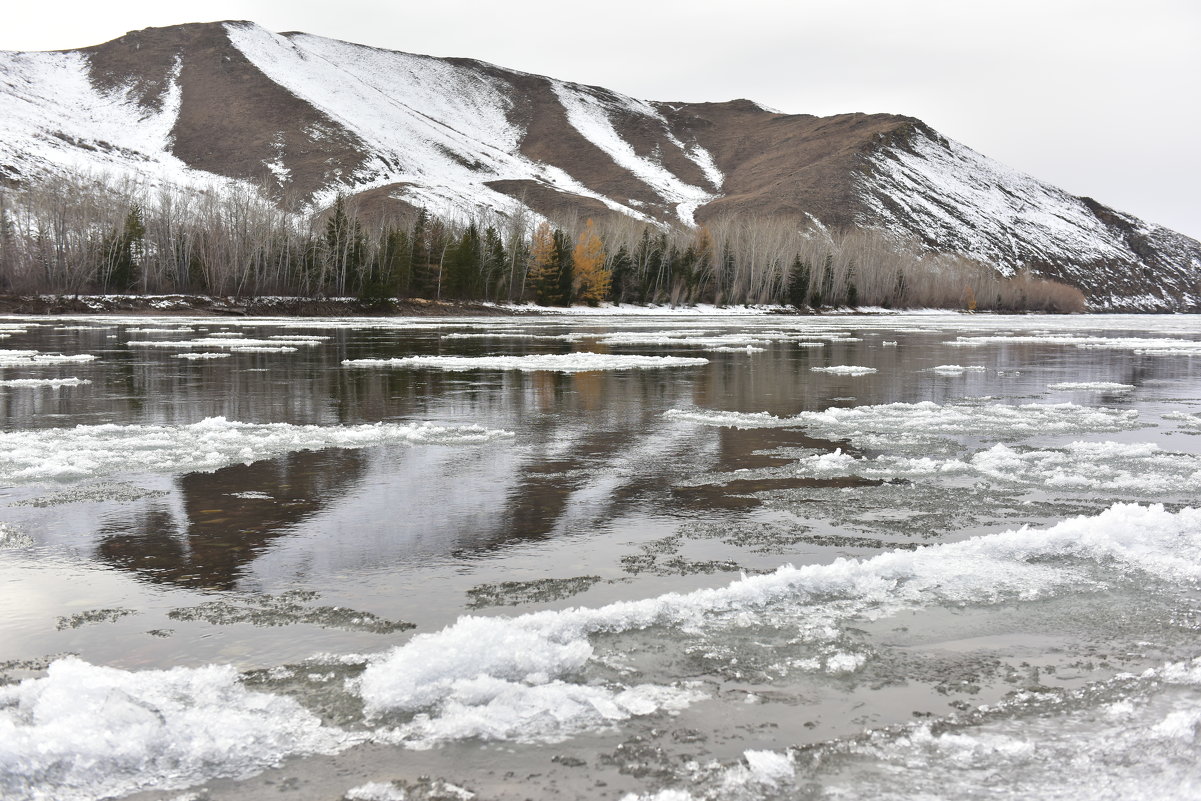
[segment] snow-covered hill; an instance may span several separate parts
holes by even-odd
[[[813,218],[830,227],[860,225],[885,228],[939,250],[957,252],[995,264],[1003,272],[1028,269],[1081,286],[1097,308],[1201,309],[1201,243],[1070,194],[998,164],[906,116],[850,114],[824,118],[776,113],[748,101],[695,104],[647,102],[599,88],[513,71],[476,61],[405,54],[300,33],[276,34],[246,21],[145,29],[89,49],[49,53],[0,53],[0,180],[31,181],[60,172],[86,170],[199,187],[225,182],[252,182],[271,195],[323,207],[338,191],[355,195],[367,207],[422,206],[446,215],[484,208],[510,215],[525,207],[537,213],[620,214],[658,224],[693,225],[723,213]]]

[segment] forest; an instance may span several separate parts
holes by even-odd
[[[786,304],[805,310],[868,306],[890,308],[956,308],[968,310],[1075,312],[1086,309],[1080,290],[1024,273],[1004,277],[990,265],[948,254],[939,254],[873,229],[828,230],[809,219],[722,217],[695,228],[659,226],[615,214],[596,219],[543,219],[531,214],[432,214],[423,209],[396,215],[363,215],[342,195],[320,212],[273,202],[250,184],[225,184],[198,191],[90,175],[65,175],[22,186],[0,186],[0,292],[8,294],[145,294],[182,293],[237,297],[285,296],[472,300],[564,306],[608,302],[684,305]]]

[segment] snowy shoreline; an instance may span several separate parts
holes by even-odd
[[[125,314],[210,316],[282,316],[303,317],[336,316],[386,317],[395,316],[549,316],[572,315],[634,316],[647,315],[696,316],[749,316],[778,315],[797,316],[894,315],[904,314],[957,315],[965,312],[953,309],[887,309],[880,307],[835,308],[818,311],[807,309],[799,311],[789,306],[764,304],[732,306],[701,304],[689,306],[619,304],[606,303],[596,307],[584,306],[558,307],[519,303],[401,298],[370,301],[351,297],[315,298],[280,296],[231,297],[178,294],[158,295],[82,294],[78,295],[0,295],[0,315],[56,315]],[[1035,312],[1015,312],[1020,316]]]

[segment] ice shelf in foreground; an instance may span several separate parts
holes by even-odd
[[[852,648],[840,634],[863,620],[937,608],[1029,602],[1072,593],[1095,593],[1107,584],[1147,578],[1191,589],[1201,577],[1201,510],[1118,504],[1097,516],[1071,518],[1045,529],[1024,528],[921,549],[885,552],[869,559],[842,559],[740,579],[725,586],[588,608],[543,611],[511,617],[465,617],[440,631],[424,634],[370,659],[364,672],[347,686],[365,702],[367,732],[358,735],[323,725],[292,698],[246,689],[230,665],[136,672],[96,666],[71,658],[54,662],[45,676],[0,688],[0,795],[20,801],[81,799],[123,794],[146,786],[170,790],[218,776],[245,776],[292,755],[340,750],[366,737],[421,748],[466,738],[518,742],[558,740],[580,732],[611,727],[631,717],[673,711],[704,696],[693,684],[673,678],[630,686],[588,674],[596,649],[621,649],[620,636],[594,644],[591,636],[654,629],[660,641],[753,628],[757,650],[775,643],[781,660],[793,660],[799,650],[832,643]],[[843,653],[795,666],[815,672],[855,672],[871,653]],[[788,770],[781,757],[746,754],[747,768],[764,780],[787,782]],[[1199,717],[1163,718],[1156,732],[1191,744]],[[1156,682],[1201,683],[1201,667],[1184,665],[1155,677]]]

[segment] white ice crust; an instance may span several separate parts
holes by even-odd
[[[1073,404],[979,405],[942,405],[927,401],[916,403],[900,403],[842,408],[832,407],[820,412],[803,412],[787,419],[764,413],[725,412],[695,409],[671,409],[664,414],[671,419],[706,425],[742,428],[803,427],[815,433],[834,438],[848,438],[857,444],[868,446],[884,445],[893,442],[915,443],[948,436],[1019,439],[1029,436],[1123,431],[1138,427],[1138,411],[1087,407]]]
[[[0,689],[0,796],[13,801],[72,801],[122,795],[147,787],[166,789],[184,787],[215,776],[245,776],[274,764],[287,755],[337,751],[356,739],[321,722],[292,698],[247,690],[231,665],[134,672],[88,664],[73,657],[54,661],[45,676]]]
[[[723,626],[760,625],[770,620],[797,627],[800,638],[816,642],[834,640],[840,627],[860,615],[879,616],[941,604],[983,604],[1040,598],[1073,588],[1096,588],[1099,579],[1083,575],[1071,560],[1087,559],[1121,575],[1134,570],[1171,581],[1191,582],[1201,578],[1201,510],[1188,508],[1173,514],[1161,506],[1115,505],[1099,516],[1072,518],[1045,530],[1026,528],[913,551],[887,552],[866,560],[838,559],[829,564],[782,568],[769,575],[744,578],[725,587],[586,608],[531,613],[512,618],[467,616],[439,632],[423,634],[374,659],[350,687],[362,696],[369,717],[408,712],[417,716],[391,730],[391,738],[417,748],[463,738],[537,741],[558,739],[584,729],[687,704],[698,695],[694,688],[579,684],[572,681],[594,657],[590,634],[626,632],[661,627],[695,633]],[[854,672],[864,663],[864,655],[829,650],[825,657],[795,663],[796,668],[835,673]]]
[[[425,422],[401,424],[384,423],[349,426],[294,425],[283,423],[257,424],[238,422],[215,416],[190,425],[106,425],[0,432],[0,480],[13,482],[70,481],[128,472],[178,472],[211,471],[230,465],[266,459],[294,451],[330,448],[362,448],[391,443],[428,444],[475,444],[513,437],[512,433],[475,426],[443,426]]]
[[[543,354],[520,356],[488,356],[474,357],[452,356],[417,356],[387,359],[364,359],[346,360],[341,363],[349,367],[374,367],[424,369],[438,369],[450,371],[485,370],[549,371],[573,373],[577,372],[643,369],[705,365],[709,359],[693,357],[613,355],[597,353],[582,352],[566,354]]]

